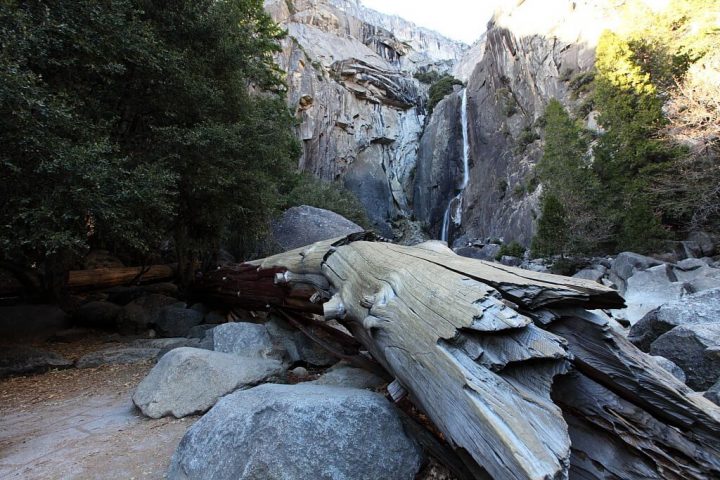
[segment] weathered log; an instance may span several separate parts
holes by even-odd
[[[68,289],[74,290],[104,288],[123,285],[131,283],[139,284],[172,279],[175,274],[175,268],[171,265],[154,265],[145,267],[128,267],[104,268],[85,270],[77,270],[68,272],[67,281],[66,285]]]
[[[477,464],[477,477],[487,474],[499,479],[566,479],[571,471],[583,478],[631,478],[635,472],[644,478],[671,478],[682,464],[690,465],[694,476],[717,477],[718,411],[708,402],[696,401],[688,389],[660,370],[652,360],[613,332],[601,318],[588,316],[586,308],[619,308],[624,300],[613,290],[593,282],[522,270],[460,257],[438,242],[409,247],[373,242],[370,234],[355,234],[205,275],[195,290],[218,301],[252,307],[318,312],[341,321],[381,365],[391,374],[416,406],[427,414],[451,446]],[[632,412],[633,428],[621,433],[611,406],[621,404]],[[668,460],[674,439],[682,440],[681,452],[689,459]],[[612,438],[592,451],[587,432],[598,432],[598,439]],[[615,452],[630,465],[622,469],[602,452]],[[602,392],[603,397],[588,401],[588,392]],[[554,377],[568,373],[560,383],[553,389]],[[616,471],[596,465],[606,460]],[[655,434],[664,436],[658,443],[652,439]]]

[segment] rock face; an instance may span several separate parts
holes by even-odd
[[[340,215],[328,210],[307,206],[298,206],[286,210],[271,226],[272,239],[277,245],[281,251],[285,251],[305,246],[319,241],[342,236],[357,232],[363,231],[363,228]]]
[[[155,418],[171,415],[178,418],[197,413],[203,413],[212,407],[219,398],[238,389],[254,385],[281,371],[283,367],[278,360],[242,358],[234,355],[200,349],[184,347],[175,349],[165,354],[138,386],[132,398],[136,406],[148,417]]]
[[[361,200],[376,228],[386,235],[391,234],[391,219],[400,216],[409,216],[418,143],[424,120],[427,87],[413,78],[414,71],[431,69],[446,72],[467,47],[396,17],[384,15],[362,7],[360,2],[352,0],[265,0],[265,9],[290,34],[282,43],[282,51],[276,57],[277,64],[287,73],[289,107],[299,121],[298,134],[304,145],[299,167],[325,180],[342,180]]]
[[[276,479],[329,479],[336,480],[413,479],[422,462],[421,451],[415,442],[406,435],[394,407],[380,395],[363,390],[302,384],[292,386],[268,384],[226,396],[188,430],[173,456],[168,474],[169,479],[213,479],[217,480]]]
[[[528,246],[534,232],[534,219],[537,215],[540,190],[536,185],[534,168],[542,153],[538,139],[543,133],[537,123],[550,99],[556,98],[568,108],[575,109],[584,98],[573,96],[571,84],[594,65],[594,46],[601,30],[609,25],[611,2],[573,1],[552,2],[553,15],[547,15],[547,4],[543,2],[507,2],[507,7],[493,18],[486,33],[455,66],[455,75],[467,80],[470,180],[463,196],[462,225],[450,238],[467,234],[482,239],[498,237]],[[437,158],[445,149],[450,156],[452,151],[443,147],[458,126],[454,125],[439,132],[435,129],[427,128],[420,143],[418,171],[425,168],[421,163],[429,160],[440,165],[451,165],[455,158]],[[431,222],[431,231],[437,231],[439,219],[437,214],[427,217],[424,206],[434,202],[422,196],[440,196],[419,181],[415,189],[415,212],[418,220]],[[443,110],[437,110],[432,116],[447,114]],[[445,197],[439,202],[446,205],[451,197]],[[431,117],[429,126],[436,120]]]
[[[710,388],[720,377],[720,323],[698,323],[677,327],[662,335],[651,344],[650,354],[663,356],[679,366],[685,372],[687,379],[687,385],[697,391],[703,391]]]

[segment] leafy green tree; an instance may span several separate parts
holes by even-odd
[[[590,140],[587,134],[569,115],[558,101],[553,99],[549,103],[545,112],[545,144],[543,156],[537,167],[538,176],[543,185],[542,213],[538,222],[536,249],[548,254],[592,253],[598,250],[603,242],[608,240],[610,226],[603,208],[602,187],[592,168],[589,153]],[[562,235],[558,234],[560,229],[568,229]]]
[[[444,98],[448,95],[453,92],[453,87],[456,85],[462,85],[461,81],[448,74],[444,74],[434,81],[430,87],[429,92],[429,98],[428,109],[431,114],[436,105]]]
[[[91,244],[104,243],[142,255],[149,253],[161,237],[173,236],[184,281],[188,281],[195,261],[215,248],[231,228],[257,229],[281,203],[280,187],[293,172],[298,148],[292,129],[293,121],[283,101],[282,79],[271,58],[283,33],[263,10],[261,0],[120,0],[108,1],[15,0],[0,3],[0,79],[0,130],[2,178],[0,189],[6,207],[0,215],[0,243],[5,259],[21,259],[22,263],[45,265],[48,272],[59,272]]]

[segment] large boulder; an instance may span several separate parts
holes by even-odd
[[[280,356],[276,352],[272,341],[265,326],[266,325],[243,322],[228,323],[217,326],[212,331],[212,335],[214,346],[214,350],[218,352],[229,353],[245,357],[259,357],[263,358]]]
[[[391,479],[396,480],[413,479],[421,466],[422,453],[415,441],[406,435],[400,419],[393,406],[380,395],[365,390],[304,384],[292,385],[277,385],[267,384],[252,389],[236,392],[223,398],[204,416],[189,429],[173,455],[168,475],[169,479],[212,479],[216,480],[279,479],[294,480],[309,479],[360,480]]]
[[[712,237],[705,232],[699,231],[690,233],[688,240],[693,242],[697,244],[700,249],[702,255],[710,257],[716,253],[715,245]]]
[[[194,348],[183,347],[172,350],[165,354],[138,386],[132,398],[136,406],[148,417],[155,418],[171,415],[177,418],[207,411],[223,396],[238,389],[256,384],[282,371],[282,365],[279,361],[271,359],[244,358],[229,354]]]
[[[156,359],[160,352],[160,348],[146,347],[126,347],[113,347],[103,350],[90,353],[83,356],[76,361],[76,368],[93,368],[106,365],[131,364],[150,361]]]
[[[623,319],[632,324],[636,323],[652,310],[670,301],[678,300],[684,296],[695,291],[686,283],[678,280],[671,265],[664,264],[645,269],[637,272],[627,279],[624,297],[628,308],[613,311],[613,316],[618,319]]]
[[[156,321],[162,309],[178,302],[176,298],[160,294],[148,294],[135,299],[126,304],[122,309],[116,320],[117,327],[120,333],[130,335],[143,333],[149,329]]]
[[[720,323],[697,323],[677,327],[662,335],[652,343],[650,350],[651,355],[660,355],[670,360],[681,368],[685,372],[687,379],[687,385],[697,391],[704,391],[711,387],[720,377]]]
[[[625,293],[626,281],[637,272],[646,270],[649,268],[661,265],[662,263],[656,259],[631,252],[621,252],[615,259],[612,264],[610,271],[610,280],[617,285],[620,292]]]
[[[176,305],[171,305],[161,309],[156,320],[152,323],[159,335],[165,337],[178,337],[187,336],[188,332],[194,327],[201,324],[204,316],[201,312]]]
[[[72,362],[53,352],[46,351],[31,347],[23,346],[2,346],[0,349],[0,378],[13,375],[20,375],[43,372],[55,368],[67,368],[72,366]]]
[[[357,232],[363,231],[363,228],[334,212],[304,205],[287,209],[277,220],[272,223],[271,230],[272,239],[279,249],[288,250],[305,246],[319,241],[342,236]]]
[[[685,383],[687,379],[686,375],[680,367],[668,359],[664,357],[660,356],[651,356],[655,361],[658,364],[664,369],[670,373],[676,378],[682,382]]]
[[[79,325],[96,328],[110,328],[116,326],[116,321],[122,309],[121,307],[113,303],[105,301],[91,301],[81,306],[74,312],[73,317],[74,321]]]
[[[632,326],[629,333],[629,340],[645,352],[650,351],[650,345],[661,335],[680,325],[685,325],[693,323],[720,323],[720,287],[685,296],[681,299],[664,304],[648,313],[639,321]]]

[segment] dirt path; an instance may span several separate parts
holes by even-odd
[[[198,418],[148,420],[141,416],[130,400],[131,392],[151,367],[150,363],[110,366],[82,370],[76,369],[49,372],[44,374],[0,380],[0,479],[163,479],[172,454],[188,427]]]

